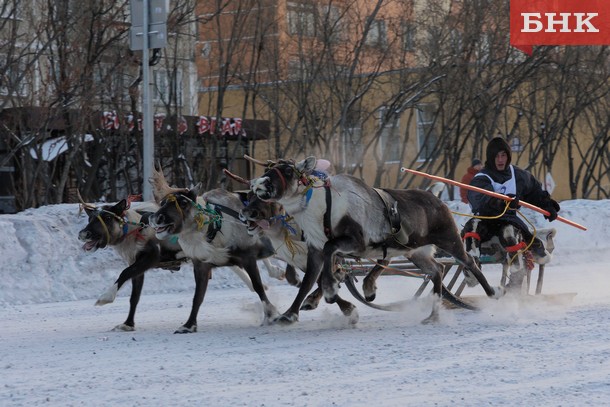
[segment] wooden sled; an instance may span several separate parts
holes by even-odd
[[[475,294],[465,293],[467,284],[464,277],[463,266],[457,263],[451,258],[438,258],[437,260],[443,267],[443,295],[444,303],[447,307],[456,308],[477,309],[487,296]],[[536,264],[534,268],[526,270],[522,288],[518,298],[524,302],[542,302],[552,304],[569,304],[577,293],[564,293],[552,294],[542,293],[545,274],[545,264]],[[377,309],[389,311],[400,309],[404,302],[380,303],[367,301],[364,295],[358,286],[358,277],[366,276],[376,264],[369,260],[362,261],[343,260],[342,268],[346,271],[345,284],[355,298],[366,305]],[[389,265],[385,266],[381,276],[399,276],[421,278],[422,282],[416,287],[410,301],[430,292],[431,286],[428,276],[408,260],[392,259]],[[509,277],[509,271],[505,261],[506,253],[501,251],[493,242],[482,251],[483,255],[479,258],[482,270],[487,277],[486,266],[495,265],[502,265],[502,272],[499,285],[506,288]],[[555,229],[545,229],[537,232],[549,253],[553,253],[554,247],[553,238],[556,233]],[[537,272],[537,277],[534,285],[532,279],[533,270]],[[498,285],[491,281],[492,286]]]

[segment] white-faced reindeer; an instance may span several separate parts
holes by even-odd
[[[313,284],[321,272],[321,284],[326,302],[333,303],[338,299],[339,282],[334,273],[335,255],[363,258],[387,258],[403,255],[431,277],[433,284],[433,291],[437,298],[430,315],[424,322],[432,322],[438,320],[443,268],[433,257],[437,249],[453,257],[473,274],[490,297],[497,297],[504,292],[499,288],[495,290],[490,286],[473,259],[465,252],[459,233],[449,210],[442,201],[429,192],[420,190],[403,190],[373,189],[357,178],[342,174],[333,176],[323,183],[317,182],[312,173],[316,164],[315,156],[296,163],[285,159],[272,164],[261,177],[251,180],[251,189],[260,199],[279,202],[302,229],[308,246],[308,258],[306,274],[313,273],[308,281]]]
[[[538,230],[537,235],[544,247],[544,256],[526,249],[532,243],[525,240],[519,228],[503,220],[484,220],[472,218],[464,226],[461,232],[466,251],[476,259],[480,259],[483,256],[489,256],[501,263],[503,268],[501,283],[508,291],[525,294],[527,288],[524,284],[524,277],[528,276],[535,264],[546,264],[551,260],[554,247],[553,239],[557,231],[553,228]],[[470,286],[475,286],[478,282],[465,271],[465,281]]]
[[[238,195],[221,189],[214,189],[199,196],[200,184],[191,189],[170,187],[161,171],[154,170],[150,181],[153,187],[153,194],[160,205],[160,209],[150,217],[150,223],[155,229],[157,237],[162,240],[173,234],[178,235],[178,241],[183,251],[193,262],[196,286],[191,313],[187,321],[177,332],[184,333],[197,331],[197,315],[204,298],[213,268],[221,266],[237,266],[245,269],[250,278],[254,289],[263,304],[265,321],[278,316],[277,311],[266,295],[256,261],[273,255],[273,248],[268,239],[248,234],[246,227],[239,219],[239,212],[244,206]]]
[[[250,234],[262,234],[270,240],[275,250],[275,257],[287,263],[287,270],[286,275],[289,279],[289,269],[295,272],[294,280],[296,274],[295,267],[305,272],[307,265],[307,256],[308,250],[306,242],[302,239],[300,227],[293,222],[291,222],[280,204],[276,202],[265,202],[253,194],[249,194],[248,203],[240,212],[240,219],[246,223]],[[322,297],[322,291],[320,286],[309,295],[307,288],[314,285],[307,280],[312,277],[313,273],[306,273],[304,283],[299,282],[300,289],[289,311],[278,318],[273,322],[286,323],[296,322],[300,310],[312,310],[317,308]],[[348,314],[352,314],[351,304],[338,299],[338,306]],[[225,170],[227,175],[237,181],[249,185],[249,182]]]
[[[84,242],[83,249],[87,251],[92,251],[109,246],[113,247],[116,251],[129,265],[120,275],[113,285],[106,290],[97,300],[96,305],[104,305],[114,301],[118,291],[126,281],[131,279],[132,285],[129,314],[124,323],[116,326],[113,330],[131,331],[135,330],[135,311],[141,295],[145,272],[166,262],[177,261],[177,265],[171,269],[180,268],[179,262],[182,258],[180,248],[174,239],[170,239],[161,241],[156,238],[154,230],[148,227],[147,216],[157,210],[158,206],[153,203],[147,203],[139,206],[138,210],[128,209],[128,202],[124,199],[114,205],[105,205],[98,208],[90,204],[81,203],[89,218],[87,226],[80,231],[78,236],[80,240]]]

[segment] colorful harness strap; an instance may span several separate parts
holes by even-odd
[[[464,240],[468,238],[473,238],[480,241],[481,239],[480,235],[476,232],[472,231],[473,232],[468,232],[464,234],[463,239]]]
[[[515,245],[506,247],[505,246],[505,250],[510,253],[513,253],[518,251],[523,250],[527,247],[527,244],[524,242],[520,242]]]

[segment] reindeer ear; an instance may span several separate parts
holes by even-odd
[[[203,190],[203,186],[201,182],[198,182],[193,188],[189,189],[189,192],[193,193],[195,197],[199,196],[200,195],[204,192]]]
[[[317,160],[314,156],[310,156],[305,159],[297,163],[296,164],[295,166],[298,171],[305,174],[309,174],[310,173],[315,169]]]
[[[81,207],[86,213],[88,217],[91,217],[97,210],[97,208],[84,205],[81,205]],[[81,213],[79,210],[79,214]]]
[[[127,208],[127,203],[126,199],[123,199],[117,203],[112,209],[112,211],[118,215],[120,215],[124,213]]]

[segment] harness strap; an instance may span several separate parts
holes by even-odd
[[[325,197],[326,195],[326,210],[324,214],[323,222],[324,232],[326,236],[329,240],[333,238],[332,231],[331,218],[332,202],[332,198],[330,189],[330,185],[324,185],[325,190],[326,192]]]
[[[464,240],[468,238],[473,238],[479,241],[481,241],[481,237],[480,236],[477,232],[472,231],[464,234],[463,239]]]
[[[512,246],[505,247],[505,250],[510,253],[513,253],[526,248],[527,246],[527,245],[524,241]]]
[[[98,221],[100,222],[103,227],[106,237],[106,244],[109,245],[110,243],[110,234],[107,226],[101,216],[101,211],[97,216]]]
[[[239,220],[243,223],[245,223],[240,220],[239,215],[239,212],[233,209],[223,205],[214,203],[209,203],[213,210],[216,210],[217,212],[224,213],[234,218]]]
[[[398,202],[386,191],[382,189],[373,188],[381,200],[384,205],[384,213],[390,225],[391,234],[395,241],[402,246],[406,246],[409,240],[409,237],[406,230],[402,226],[402,221],[400,213],[398,210]],[[384,249],[384,259],[387,252],[387,247],[384,243],[383,251]]]

